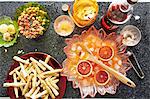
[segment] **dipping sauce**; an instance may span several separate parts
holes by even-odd
[[[58,17],[57,17],[54,23],[54,26],[55,32],[61,36],[66,36],[70,35],[73,31],[75,26],[74,23],[70,17],[66,15],[62,15]]]
[[[123,35],[123,39],[122,43],[127,46],[134,46],[138,44],[140,42],[141,38],[141,34],[140,30],[136,27],[132,25],[128,25],[124,27],[121,32],[121,35]]]

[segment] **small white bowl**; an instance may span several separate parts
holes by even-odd
[[[124,39],[123,37],[123,42],[122,43],[127,46],[134,46],[138,44],[140,42],[141,38],[141,32],[136,26],[130,25],[125,26],[121,31],[120,34],[123,35]]]
[[[61,36],[67,36],[71,34],[74,30],[75,25],[71,18],[69,16],[65,15],[60,15],[62,16],[57,17],[54,23],[54,28],[55,32]],[[64,21],[69,22],[66,24],[70,24],[70,27],[67,28],[70,28],[70,31],[68,32],[64,30],[62,30],[61,31],[60,26],[63,22]]]

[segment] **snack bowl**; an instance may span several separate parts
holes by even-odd
[[[54,23],[54,29],[57,34],[61,36],[67,36],[71,34],[74,30],[75,25],[73,21],[69,16],[65,15],[60,15],[62,16],[57,17]]]
[[[66,77],[62,76],[59,76],[59,82],[57,84],[59,88],[59,95],[55,98],[57,99],[61,99],[63,96],[65,92],[66,86]],[[44,59],[49,55],[44,53],[38,52],[31,52],[26,54],[25,54],[21,56],[20,57],[20,58],[25,59],[29,59],[31,57],[36,58],[34,59],[42,60]],[[13,69],[19,66],[19,62],[15,61],[14,60],[10,67],[10,69],[7,75],[5,82],[9,82],[9,83],[13,82],[13,77],[10,75],[9,74]],[[51,56],[49,62],[48,60],[48,65],[52,66],[54,69],[61,69],[62,67],[56,59],[52,57]],[[12,87],[8,87],[7,89],[7,93],[11,99],[15,99],[16,97],[15,98],[14,88]],[[25,97],[21,95],[21,90],[19,90],[18,94],[20,99],[23,98]]]
[[[38,38],[44,34],[47,30],[50,24],[50,16],[48,14],[48,10],[42,5],[38,3],[34,2],[30,2],[28,3],[27,3],[17,8],[16,11],[15,20],[17,21],[19,28],[19,32],[24,36],[29,39],[34,39]]]
[[[136,26],[132,25],[128,25],[126,26],[122,29],[120,33],[123,37],[123,39],[122,43],[126,46],[133,46],[137,45],[140,41],[142,37],[141,34],[141,32]]]

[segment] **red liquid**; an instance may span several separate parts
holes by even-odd
[[[103,18],[101,20],[101,24],[102,28],[106,31],[112,32],[117,30],[118,28],[119,27],[115,25],[111,22],[110,21],[107,17],[108,16],[103,16]]]
[[[127,13],[122,12],[119,7],[121,5],[115,5],[113,6],[109,9],[107,13],[107,17],[112,21],[122,22],[126,20],[128,16]],[[127,6],[123,6],[124,5],[121,6],[123,11],[124,8],[124,10],[127,9]]]

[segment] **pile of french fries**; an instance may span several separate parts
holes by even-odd
[[[4,83],[3,86],[6,87],[14,87],[14,92],[17,99],[19,96],[19,92],[21,89],[22,95],[27,99],[31,99],[29,98],[35,99],[39,98],[48,99],[50,96],[53,99],[57,96],[59,95],[59,91],[58,93],[59,87],[57,85],[58,80],[59,82],[58,76],[59,78],[59,72],[63,71],[61,70],[63,69],[55,69],[51,67],[51,66],[47,64],[51,56],[48,55],[45,60],[46,61],[38,60],[37,60],[32,57],[29,57],[31,58],[26,60],[19,58],[21,57],[15,56],[13,58],[14,60],[19,62],[20,66],[19,66],[9,73],[9,75],[12,75],[13,77],[14,82],[10,83]]]

